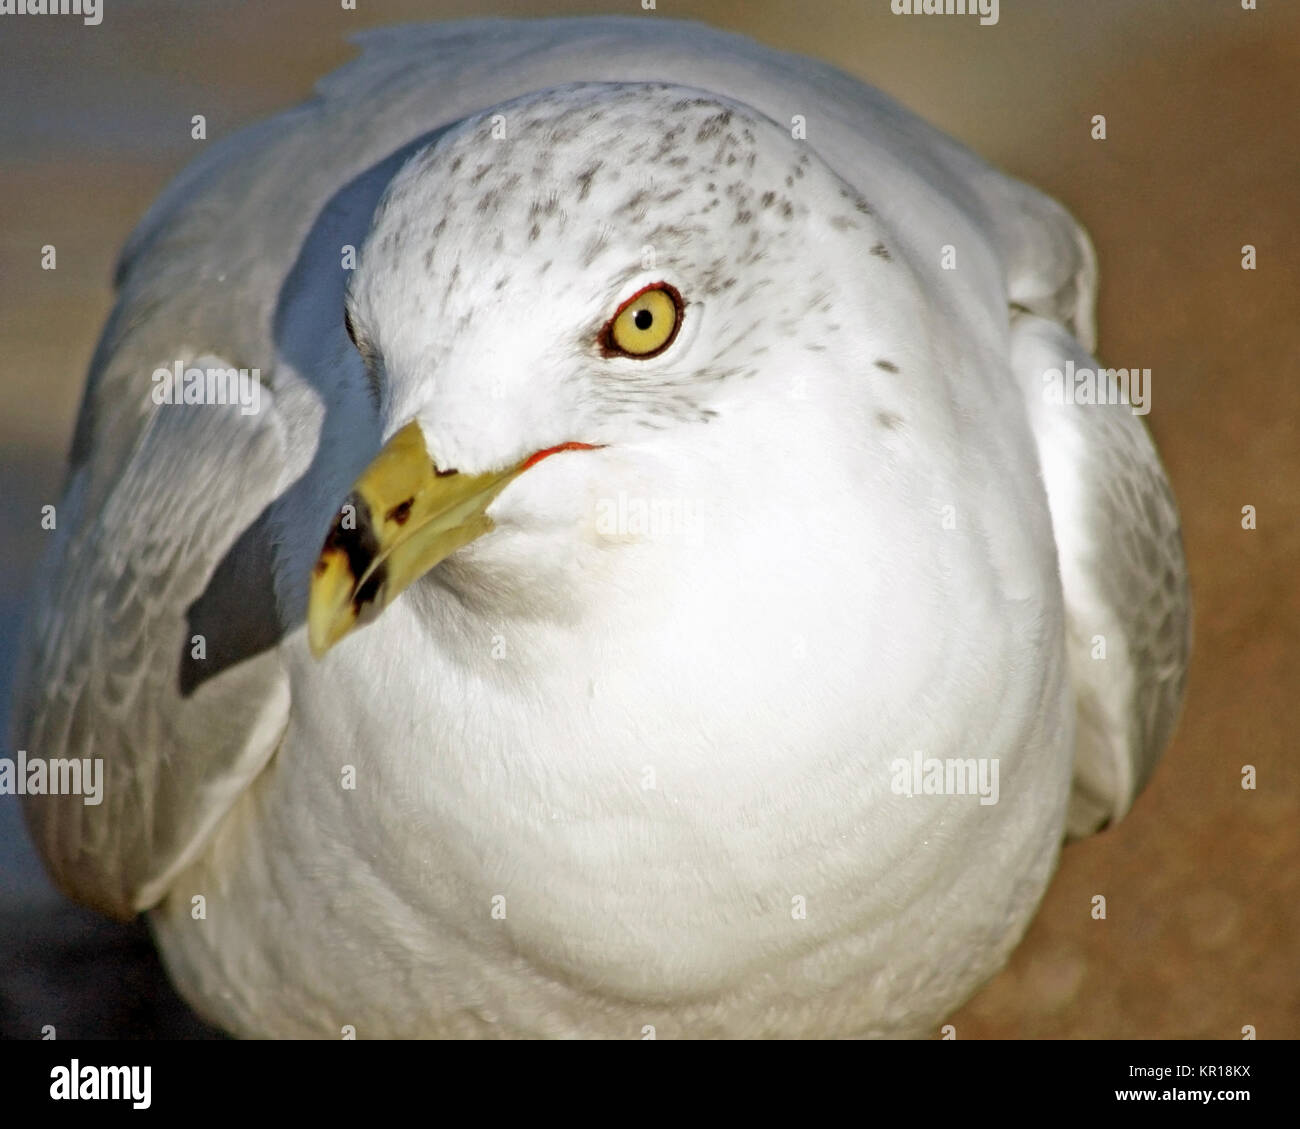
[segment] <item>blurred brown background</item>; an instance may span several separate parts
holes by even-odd
[[[445,0],[362,0],[356,13],[324,0],[267,3],[104,0],[104,22],[88,28],[75,18],[0,17],[0,724],[23,598],[43,545],[38,507],[56,501],[84,373],[111,299],[109,279],[116,252],[155,194],[204,144],[189,140],[190,115],[206,114],[209,142],[309,95],[314,79],[351,57],[345,35],[372,24],[491,15],[617,14],[704,19],[787,49],[821,57],[881,87],[994,162],[1062,200],[1092,232],[1102,267],[1101,352],[1111,365],[1153,369],[1152,427],[1180,502],[1196,607],[1195,657],[1182,726],[1152,784],[1124,823],[1067,851],[1038,918],[1008,968],[953,1019],[959,1037],[1239,1038],[1248,1024],[1263,1038],[1300,1037],[1300,774],[1291,724],[1300,686],[1300,442],[1300,295],[1296,222],[1300,215],[1300,4],[1270,0],[1247,12],[1238,0],[1002,0],[998,25],[983,28],[971,17],[892,16],[888,0],[758,3],[663,0],[649,13],[637,1],[515,0],[485,5]],[[24,839],[15,801],[0,797],[0,1033],[29,1038],[54,1021],[60,1036],[202,1032],[167,994],[141,931],[123,931],[66,906],[46,885]],[[40,246],[57,246],[57,271],[40,270]],[[1090,140],[1090,117],[1106,114],[1108,139]],[[1241,270],[1241,246],[1258,247],[1258,270]],[[1257,766],[1258,790],[1240,788],[1242,765]],[[1091,897],[1107,896],[1107,920],[1090,919]],[[1258,529],[1241,529],[1244,505],[1256,506]]]

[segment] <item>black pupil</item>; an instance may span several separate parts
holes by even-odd
[[[649,329],[653,322],[653,314],[647,309],[643,308],[636,311],[634,318],[634,323],[637,329],[643,331]]]

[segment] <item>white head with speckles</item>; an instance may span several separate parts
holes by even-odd
[[[738,486],[773,493],[771,477],[794,464],[812,469],[828,455],[827,437],[851,411],[862,415],[861,433],[893,441],[906,413],[892,398],[898,385],[895,343],[917,328],[918,291],[907,266],[894,258],[869,203],[786,128],[742,105],[702,91],[659,84],[577,84],[525,96],[458,123],[413,157],[394,179],[378,207],[347,297],[347,320],[377,394],[386,441],[416,424],[426,453],[443,475],[454,469],[463,480],[511,475],[482,505],[498,532],[487,539],[457,535],[419,563],[457,553],[442,575],[455,576],[474,561],[508,573],[510,561],[538,561],[536,536],[607,548],[639,540],[593,535],[602,503],[629,491],[668,499],[688,498],[720,520],[747,521]],[[795,537],[808,513],[793,507],[780,515]],[[544,462],[536,454],[564,447],[587,447]],[[861,395],[867,381],[879,384],[880,394]]]

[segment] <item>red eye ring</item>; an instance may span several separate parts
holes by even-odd
[[[661,354],[671,346],[679,333],[684,316],[685,302],[677,288],[665,281],[657,281],[642,287],[621,303],[597,335],[597,343],[603,357],[619,356],[637,360],[647,360]],[[613,327],[618,318],[643,295],[651,291],[660,291],[670,297],[675,309],[675,321],[669,336],[658,348],[646,353],[631,353],[618,346],[613,339]]]

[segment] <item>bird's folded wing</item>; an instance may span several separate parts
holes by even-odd
[[[239,405],[156,405],[107,485],[92,480],[104,470],[93,448],[70,476],[29,615],[14,704],[15,743],[31,761],[44,760],[53,781],[56,760],[81,760],[81,794],[28,794],[24,805],[33,837],[60,887],[74,897],[122,918],[156,903],[176,873],[198,852],[217,822],[274,752],[288,718],[289,685],[272,642],[278,633],[267,544],[258,515],[279,489],[284,447],[272,397],[264,390],[257,414],[245,414]],[[143,367],[134,393],[150,401],[150,368]],[[222,660],[240,647],[254,657],[227,666]],[[226,366],[217,357],[188,358],[203,369]],[[97,765],[103,765],[99,796],[89,793]]]
[[[1067,821],[1067,834],[1077,838],[1123,816],[1149,777],[1173,731],[1183,696],[1190,644],[1190,600],[1177,511],[1169,485],[1145,426],[1129,404],[1066,402],[1062,381],[1068,360],[1079,370],[1098,371],[1099,365],[1061,325],[1027,314],[1013,320],[1011,365],[1021,387],[1035,438],[1055,534],[1067,619],[1067,654],[1077,706],[1074,779]],[[1099,391],[1114,400],[1117,378],[1103,370]]]

